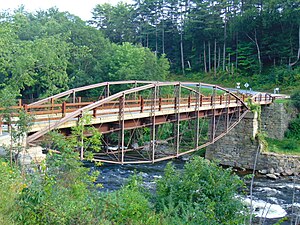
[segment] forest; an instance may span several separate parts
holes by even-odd
[[[108,4],[100,4],[95,6],[91,20],[83,21],[75,15],[52,8],[35,12],[27,12],[21,7],[12,12],[4,11],[0,13],[0,75],[2,96],[9,96],[13,94],[24,99],[36,99],[54,94],[66,89],[104,81],[137,79],[142,80],[189,80],[216,83],[234,88],[236,82],[250,82],[250,87],[268,90],[278,87],[288,92],[299,87],[300,27],[300,1],[271,0],[243,1],[232,0],[228,1],[219,1],[204,0],[200,1],[146,0],[130,4],[120,3],[115,6]]]
[[[115,7],[108,4],[97,5],[93,12],[93,17],[90,23],[98,28],[114,43],[130,42],[148,47],[159,56],[165,54],[169,60],[172,73],[185,75],[184,78],[191,78],[200,80],[206,77],[210,80],[215,80],[220,83],[229,79],[247,79],[257,86],[261,83],[266,83],[270,85],[261,87],[266,89],[278,85],[289,86],[299,81],[300,31],[300,14],[299,10],[300,4],[299,0],[294,1],[278,0],[184,0],[175,1],[171,0],[148,0],[138,1],[131,5],[120,3]]]
[[[24,99],[34,99],[43,97],[58,93],[69,88],[106,81],[135,79],[142,80],[164,80],[168,74],[169,64],[167,60],[164,56],[157,57],[149,49],[126,42],[119,45],[111,42],[98,30],[88,25],[78,17],[65,12],[61,12],[53,8],[46,11],[40,11],[33,14],[26,12],[21,8],[12,13],[2,12],[0,19],[0,64],[1,94],[9,99],[15,98],[20,96]]]

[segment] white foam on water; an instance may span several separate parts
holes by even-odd
[[[283,217],[287,215],[287,213],[280,205],[276,204],[271,204],[266,202],[262,200],[252,200],[253,214],[257,217],[261,217],[270,219],[273,218],[279,218]],[[245,201],[244,202],[250,206],[250,199],[248,198],[243,200]]]
[[[278,194],[282,194],[282,192],[276,189],[268,187],[260,187],[256,188],[257,191],[266,192],[268,193],[266,194],[274,195]]]
[[[286,207],[289,208],[295,207],[300,209],[300,203],[294,203],[292,204],[286,204]]]
[[[293,203],[293,206],[300,208],[300,203]]]
[[[289,188],[293,189],[294,188],[300,190],[300,184],[296,184],[294,185],[293,183],[289,183],[287,184],[283,184],[276,186],[279,188]]]
[[[276,204],[279,204],[279,200],[275,197],[268,197],[268,199],[272,202]]]

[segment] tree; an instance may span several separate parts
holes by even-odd
[[[107,3],[103,4],[99,4],[94,8],[92,13],[93,17],[90,23],[95,26],[104,33],[106,37],[110,39],[112,42],[120,44],[124,42],[136,42],[136,31],[133,15],[133,10],[132,6],[122,3],[118,3],[115,7]]]

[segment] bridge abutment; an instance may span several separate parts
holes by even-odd
[[[205,156],[207,159],[219,161],[220,164],[228,166],[244,168],[250,169],[253,168],[254,162],[255,157],[259,143],[256,136],[258,129],[258,118],[257,113],[253,113],[249,112],[240,122],[239,124],[232,129],[229,133],[213,144],[207,147]]]
[[[257,135],[260,125],[262,131],[266,133],[268,137],[276,139],[282,139],[287,128],[289,121],[297,115],[296,110],[291,107],[287,107],[282,103],[275,103],[271,105],[262,107],[261,121],[259,121],[257,113],[248,112],[238,125],[231,130],[228,134],[213,144],[207,147],[206,153],[205,157],[210,160],[217,160],[222,165],[248,169],[253,169],[256,155],[258,149],[260,150],[257,161],[256,169],[262,171],[265,173],[278,173],[284,175],[290,175],[293,173],[298,173],[300,170],[300,156],[295,156],[285,155],[267,152],[264,151],[264,147],[258,140]]]

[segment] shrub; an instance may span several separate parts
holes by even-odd
[[[12,213],[17,205],[16,202],[22,189],[26,187],[26,185],[22,180],[21,176],[20,171],[10,166],[6,160],[0,159],[0,214],[0,224],[13,224],[12,215]]]
[[[109,221],[113,224],[139,224],[144,225],[149,224],[166,224],[162,222],[163,219],[158,215],[154,212],[152,205],[149,200],[150,194],[142,186],[142,179],[140,176],[134,175],[129,180],[128,184],[121,189],[117,191],[110,193],[106,193],[102,194],[99,209],[100,207],[102,211],[102,215],[106,221]]]
[[[244,210],[244,206],[236,196],[238,189],[242,187],[243,183],[236,175],[232,175],[230,169],[225,170],[219,167],[215,163],[211,163],[199,157],[195,157],[192,161],[186,164],[182,172],[176,171],[174,167],[169,163],[166,168],[164,177],[157,182],[157,209],[165,214],[168,218],[170,223],[177,224],[242,224],[245,217],[240,213]]]
[[[287,150],[293,150],[297,149],[298,145],[297,141],[293,139],[289,139],[283,143],[283,148]]]
[[[300,140],[300,117],[299,117],[295,119],[294,119],[291,121],[290,121],[287,132],[286,132],[285,136],[291,139],[293,139]]]
[[[295,107],[299,110],[300,110],[300,92],[299,91],[295,93],[291,96],[291,98],[293,102]]]

